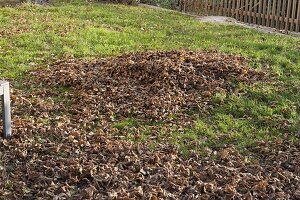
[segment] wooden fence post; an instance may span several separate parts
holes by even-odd
[[[3,128],[3,136],[4,138],[8,138],[11,137],[11,123],[10,98],[9,87],[9,83],[6,81],[0,81],[0,93],[2,104],[2,110]]]

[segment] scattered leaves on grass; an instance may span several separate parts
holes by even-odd
[[[245,68],[243,58],[212,53],[183,52],[167,52],[132,54],[92,62],[78,61],[58,62],[47,70],[35,71],[32,76],[23,82],[29,86],[34,83],[40,85],[26,90],[14,90],[12,95],[13,107],[14,137],[9,141],[0,139],[0,196],[6,199],[171,199],[299,199],[300,177],[300,146],[299,142],[277,141],[273,143],[262,142],[249,149],[249,155],[241,155],[233,145],[211,150],[210,156],[200,155],[191,151],[188,157],[183,157],[176,146],[165,143],[159,143],[153,148],[148,140],[142,144],[121,140],[114,136],[113,120],[112,114],[128,116],[129,112],[144,119],[161,119],[170,114],[179,114],[183,110],[199,106],[208,106],[210,99],[208,94],[218,91],[229,92],[233,91],[232,80],[248,83],[259,79],[263,74]],[[139,129],[134,127],[131,131],[138,133]]]

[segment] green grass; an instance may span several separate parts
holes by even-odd
[[[136,123],[135,119],[131,118],[126,118],[125,120],[118,122],[114,124],[114,127],[118,129],[123,129],[129,127],[133,127],[137,126],[137,121]]]
[[[0,8],[0,78],[13,78],[18,79],[28,70],[45,66],[55,60],[66,57],[85,58],[94,58],[115,55],[126,52],[150,50],[166,50],[186,48],[193,50],[216,50],[221,52],[237,54],[249,58],[251,67],[258,69],[265,69],[271,71],[274,75],[274,81],[267,83],[259,83],[251,87],[242,85],[238,86],[243,95],[230,95],[216,94],[213,99],[216,106],[208,115],[200,114],[193,127],[179,132],[176,128],[168,132],[161,131],[157,140],[169,141],[182,147],[182,150],[200,148],[204,146],[217,146],[225,144],[234,144],[244,149],[258,140],[270,140],[287,134],[294,138],[294,133],[300,130],[300,92],[300,38],[262,33],[252,30],[233,25],[227,25],[202,23],[191,18],[172,11],[164,11],[138,7],[131,7],[123,5],[95,4],[79,3],[69,4],[58,4],[46,7],[29,5],[29,4],[13,8]],[[145,124],[140,124],[133,119],[128,119],[115,124],[116,128],[121,130],[125,127],[144,126],[146,131],[153,125]],[[145,141],[150,135],[148,130],[142,136]],[[193,143],[198,140],[198,146]]]

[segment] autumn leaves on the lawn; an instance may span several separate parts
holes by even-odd
[[[187,51],[172,51],[168,52],[148,52],[127,54],[111,58],[106,58],[90,62],[83,60],[77,60],[59,61],[51,66],[50,68],[32,73],[35,77],[35,81],[39,84],[51,86],[61,86],[69,88],[78,93],[73,96],[74,105],[85,108],[95,114],[100,110],[103,115],[115,115],[118,117],[124,117],[133,116],[140,119],[160,120],[172,115],[180,114],[187,110],[199,110],[209,104],[212,96],[217,93],[222,93],[226,94],[232,92],[236,84],[241,82],[246,83],[254,82],[262,78],[264,74],[246,67],[247,62],[244,58],[236,56],[216,53],[197,52]]]

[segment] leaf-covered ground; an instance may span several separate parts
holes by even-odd
[[[169,52],[149,52],[123,55],[89,62],[81,60],[71,60],[59,61],[48,68],[32,72],[22,81],[29,87],[35,85],[31,90],[14,90],[12,95],[13,105],[14,137],[10,140],[1,140],[0,150],[1,166],[0,196],[5,199],[176,199],[300,199],[300,169],[298,165],[300,161],[299,142],[291,142],[278,139],[273,142],[258,142],[249,148],[247,155],[242,154],[232,145],[225,145],[221,147],[206,148],[199,151],[191,149],[186,157],[176,146],[167,141],[156,140],[155,136],[158,126],[148,126],[150,139],[140,142],[140,132],[144,131],[144,127],[138,126],[130,129],[136,141],[123,140],[115,123],[120,118],[126,118],[130,115],[134,115],[136,121],[149,119],[153,124],[160,122],[159,129],[168,132],[170,125],[183,128],[194,123],[194,115],[183,111],[198,104],[202,108],[213,106],[212,95],[207,95],[220,90],[224,93],[236,92],[235,87],[236,83],[253,84],[266,79],[266,73],[252,70],[247,67],[244,58],[224,54],[200,52],[173,51]],[[159,110],[151,97],[162,103],[165,98],[179,94],[184,96],[164,109],[161,103],[157,103]],[[153,103],[152,110],[158,109],[158,113],[145,115],[138,114],[149,111],[149,103]],[[190,145],[198,146],[198,140],[190,141]],[[195,95],[191,98],[183,98],[191,93]],[[135,106],[134,112],[126,112],[130,108]],[[173,120],[169,119],[168,114],[173,115]],[[125,101],[124,95],[129,98]],[[117,109],[119,105],[123,109]]]
[[[0,192],[2,199],[150,199],[201,199],[300,199],[299,180],[299,153],[300,144],[291,144],[287,142],[278,141],[272,144],[264,143],[257,144],[256,148],[252,149],[253,153],[259,155],[257,160],[251,161],[251,155],[245,156],[240,155],[234,147],[226,147],[222,149],[217,149],[212,152],[212,156],[203,157],[198,154],[192,154],[187,158],[182,158],[177,149],[173,146],[162,144],[150,149],[146,144],[135,144],[118,140],[104,134],[94,133],[83,135],[73,131],[69,135],[74,135],[75,139],[71,139],[66,135],[62,135],[60,131],[55,134],[51,131],[52,137],[56,137],[56,142],[51,141],[48,135],[37,134],[33,135],[28,134],[15,138],[10,142],[1,141],[1,159],[5,166],[2,172],[0,187]],[[27,128],[28,131],[33,131],[37,128]]]
[[[45,6],[26,4],[12,8],[0,8],[0,78],[11,78],[12,88],[14,138],[10,141],[0,141],[0,161],[0,198],[5,199],[54,199],[53,194],[68,199],[103,199],[126,196],[138,198],[167,199],[169,195],[176,199],[184,198],[184,195],[200,195],[214,199],[230,198],[234,194],[236,199],[248,199],[299,199],[299,164],[300,94],[299,90],[300,84],[300,38],[266,34],[233,25],[203,23],[175,12],[129,6],[84,2],[80,0],[72,3],[61,3]],[[163,71],[173,76],[158,83],[166,87],[157,97],[147,96],[145,103],[162,98],[170,99],[169,95],[176,99],[175,104],[170,103],[156,114],[144,106],[142,99],[128,101],[135,105],[135,113],[129,109],[130,105],[119,98],[122,93],[111,91],[110,98],[94,97],[99,94],[108,94],[108,89],[123,88],[125,93],[135,98],[146,94],[133,95],[143,90],[150,91],[150,87],[134,87],[142,81],[130,82],[129,87],[117,85],[107,77],[97,77],[97,72],[106,73],[97,63],[113,68],[106,62],[116,60],[125,65],[142,64],[143,59],[131,62],[125,55],[119,57],[92,61],[84,60],[146,50],[177,50],[184,48],[197,51],[207,50],[233,54],[238,56],[211,53],[205,56],[201,53],[192,53],[197,57],[230,67],[221,67],[229,77],[207,77],[219,75],[219,71],[193,71],[180,59],[171,59],[175,67],[185,69],[180,73],[174,72],[167,66],[162,66]],[[204,87],[205,92],[184,100],[192,91],[200,89],[192,85],[190,93],[181,83],[191,84],[192,80],[182,78],[183,72],[187,72]],[[157,83],[164,74],[155,72],[160,66],[154,66],[141,72],[151,75],[158,75],[152,80]],[[81,58],[58,62],[50,67],[53,71],[45,69],[48,64],[66,57]],[[85,84],[89,77],[96,81],[100,78],[110,84],[108,88],[103,82]],[[81,81],[77,80],[80,69],[88,72]],[[24,72],[40,67],[44,69],[30,75]],[[116,73],[123,74],[125,67],[116,65]],[[103,106],[98,102],[108,102],[115,107]],[[136,77],[126,80],[115,76],[125,84]],[[209,69],[214,69],[214,64],[207,62]],[[204,62],[197,60],[196,65],[204,66]],[[155,64],[170,61],[165,58]],[[139,111],[149,111],[144,117]],[[160,54],[175,55],[174,51]],[[213,94],[208,93],[208,88],[212,88]],[[259,73],[252,69],[263,69]],[[129,54],[132,60],[136,54]],[[208,76],[201,79],[200,75]],[[58,86],[53,80],[59,81]]]

